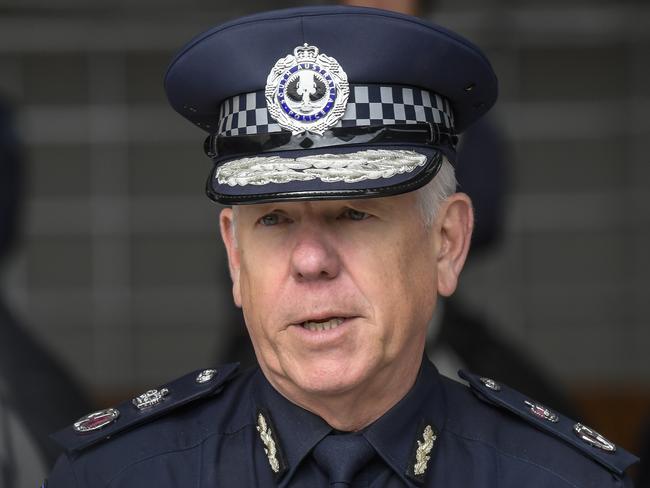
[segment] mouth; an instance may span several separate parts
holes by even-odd
[[[298,324],[303,328],[311,331],[316,332],[334,329],[340,326],[346,319],[342,317],[334,317],[322,320],[308,320]]]

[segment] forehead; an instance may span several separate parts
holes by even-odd
[[[370,198],[359,198],[346,200],[342,199],[328,200],[314,200],[273,202],[257,204],[232,206],[234,211],[243,215],[254,215],[277,211],[289,213],[299,213],[326,214],[340,211],[347,208],[355,209],[366,212],[381,215],[399,214],[404,217],[419,216],[419,200],[418,191],[386,197]]]

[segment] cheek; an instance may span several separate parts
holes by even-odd
[[[294,301],[299,300],[298,296],[291,292],[291,284],[287,253],[277,248],[270,250],[265,247],[264,249],[252,249],[242,255],[240,273],[240,287],[244,317],[251,333],[256,335],[253,340],[265,338],[276,340],[275,336],[286,324],[286,310],[292,310],[296,309]]]
[[[277,296],[272,293],[278,289],[271,280],[275,278],[273,274],[268,274],[263,266],[250,266],[243,263],[240,275],[240,283],[242,299],[242,310],[245,322],[257,359],[263,367],[279,370],[279,358],[277,346],[276,327],[274,326],[278,321],[273,315],[278,313]]]
[[[259,330],[264,329],[265,322],[271,318],[274,309],[273,305],[276,301],[273,292],[278,290],[278,283],[279,267],[267,264],[268,260],[258,258],[253,253],[242,256],[240,275],[240,291],[242,298],[242,307],[246,322],[254,333],[259,334]]]
[[[429,320],[435,303],[436,295],[436,283],[437,267],[435,246],[430,235],[425,232],[423,232],[419,240],[413,240],[408,250],[404,255],[402,266],[404,275],[407,279],[406,282],[409,283],[407,291],[411,298],[412,305],[417,311],[425,316],[425,320]]]
[[[429,245],[430,236],[420,229],[407,228],[398,233],[393,239],[384,241],[379,245],[365,248],[358,256],[365,264],[359,266],[372,271],[369,281],[384,289],[388,299],[392,296],[401,301],[405,296],[417,296],[418,292],[422,287],[429,288],[433,287],[436,270],[435,253],[433,244]],[[404,236],[412,236],[408,238]]]
[[[369,288],[372,292],[371,302],[375,304],[377,320],[383,324],[386,337],[401,342],[417,336],[413,333],[424,329],[433,311],[435,299],[435,282],[436,272],[435,251],[432,245],[428,245],[429,239],[422,231],[410,229],[388,246],[382,246],[381,251],[364,253],[374,256],[372,268],[377,271],[366,277]],[[410,239],[403,238],[404,235],[415,236]]]
[[[409,273],[407,264],[401,255],[399,243],[384,240],[381,245],[369,246],[368,242],[356,248],[357,250],[348,261],[347,268],[357,288],[371,305],[373,313],[373,320],[383,335],[392,335],[392,325],[403,312],[403,308],[407,300]]]

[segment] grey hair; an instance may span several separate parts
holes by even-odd
[[[436,176],[427,184],[417,190],[417,195],[424,225],[429,228],[432,225],[441,204],[450,196],[456,192],[457,186],[457,180],[455,174],[455,170],[447,158],[443,155],[443,162]]]

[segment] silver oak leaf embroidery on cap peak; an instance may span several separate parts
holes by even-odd
[[[415,476],[422,476],[426,471],[430,458],[429,454],[437,438],[431,426],[427,425],[424,430],[423,435],[423,441],[417,440],[418,447],[416,453],[416,461],[413,468]]]
[[[264,450],[267,456],[270,466],[274,473],[278,473],[280,469],[280,465],[277,456],[277,449],[272,436],[272,432],[264,416],[260,412],[258,416],[256,428],[264,445]]]
[[[398,174],[409,173],[426,163],[428,157],[415,151],[401,150],[367,150],[348,154],[325,154],[305,156],[297,158],[283,158],[276,156],[262,156],[248,157],[225,163],[217,169],[215,176],[219,183],[231,186],[263,185],[271,183],[287,183],[293,181],[306,181],[318,179],[324,182],[337,182],[342,181],[348,183],[392,177]]]

